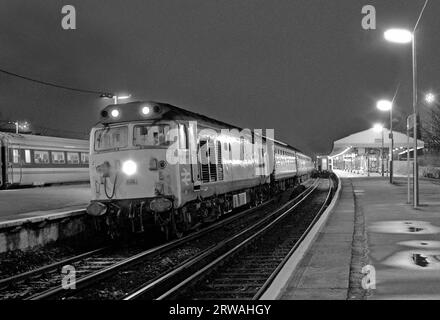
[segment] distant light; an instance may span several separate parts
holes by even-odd
[[[375,124],[373,127],[373,128],[375,132],[381,132],[383,129],[383,125],[381,124]]]
[[[141,111],[143,115],[148,115],[150,112],[150,108],[148,106],[144,106]]]
[[[130,160],[126,160],[122,165],[122,170],[126,175],[130,176],[136,173],[137,171],[137,165],[134,161]]]
[[[427,95],[426,93],[425,100],[428,104],[431,104],[435,102],[436,98],[434,94],[432,93],[428,93]]]
[[[377,108],[382,111],[388,111],[392,109],[392,102],[388,100],[381,100],[377,102]]]
[[[390,29],[384,32],[384,38],[388,41],[396,43],[404,44],[412,42],[413,37],[412,33],[408,30],[404,29]]]
[[[115,109],[114,108],[111,112],[111,116],[114,118],[115,118],[119,117],[120,113],[119,110]]]
[[[131,96],[131,94],[127,95],[117,96],[117,99],[120,100],[129,99]]]

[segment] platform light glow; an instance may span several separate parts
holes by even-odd
[[[142,114],[144,115],[148,115],[150,112],[150,108],[148,106],[144,106],[141,110]]]
[[[119,110],[115,109],[114,108],[111,112],[111,116],[114,118],[115,118],[119,117],[120,113]]]
[[[383,125],[381,124],[376,124],[373,126],[373,130],[376,132],[381,132],[383,129]]]
[[[404,44],[412,42],[413,36],[413,34],[409,31],[410,30],[393,28],[388,30],[384,32],[384,37],[387,41],[402,44]]]
[[[123,162],[122,167],[122,172],[129,176],[130,176],[136,173],[137,171],[137,165],[134,161],[130,160],[126,160],[128,161]]]
[[[377,109],[381,110],[382,111],[388,111],[392,109],[392,102],[388,100],[381,100],[377,102]]]
[[[431,104],[435,102],[436,98],[434,94],[432,93],[428,93],[427,95],[426,93],[425,99],[426,103]]]

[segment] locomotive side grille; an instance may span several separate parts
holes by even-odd
[[[217,141],[217,162],[218,176],[218,180],[220,181],[224,180],[224,176],[222,158],[222,153],[221,142],[219,141]]]
[[[209,169],[208,158],[207,152],[208,154],[207,145],[207,141],[201,139],[200,144],[200,156],[201,166],[200,164],[202,183],[206,183],[210,181]]]
[[[210,139],[208,143],[209,149],[209,162],[210,176],[211,182],[216,181],[217,181],[217,166],[215,156],[215,147],[214,142]]]

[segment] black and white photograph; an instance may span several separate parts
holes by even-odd
[[[151,308],[146,318],[167,319],[244,318],[253,319],[286,318],[302,302],[361,300],[440,300],[440,1],[434,0],[4,0],[0,0],[0,304],[21,305],[25,299],[66,303],[112,302],[112,306]]]

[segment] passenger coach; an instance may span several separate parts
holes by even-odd
[[[5,188],[13,186],[36,185],[41,185],[57,183],[82,182],[89,182],[88,166],[89,158],[89,146],[87,140],[80,140],[36,135],[5,133],[0,133],[0,166],[1,170],[0,181],[0,188]]]

